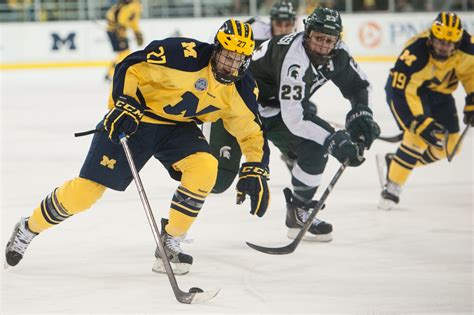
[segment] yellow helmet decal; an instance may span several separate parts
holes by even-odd
[[[440,40],[443,40],[451,42],[457,42],[461,40],[462,35],[463,31],[460,19],[455,13],[447,12],[439,12],[438,16],[434,22],[433,22],[431,27],[431,31],[434,37]]]
[[[216,37],[217,41],[221,44],[224,49],[248,56],[251,56],[254,50],[255,46],[255,42],[253,38],[253,32],[250,25],[237,20],[231,19],[224,23],[223,27],[217,32]]]

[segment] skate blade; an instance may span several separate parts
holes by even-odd
[[[180,263],[176,263],[170,262],[171,267],[175,275],[184,275],[188,273],[189,273],[191,265],[190,264]],[[166,274],[166,270],[162,261],[161,258],[157,258],[152,268],[152,271],[158,273]]]
[[[308,232],[303,236],[303,241],[316,242],[330,242],[333,240],[332,235],[331,233],[325,234],[320,234],[316,235]],[[289,228],[288,230],[287,237],[291,239],[296,239],[297,236],[301,229],[295,228]]]
[[[396,204],[394,201],[387,199],[381,198],[380,203],[379,201],[378,209],[383,210],[390,210],[397,205]]]

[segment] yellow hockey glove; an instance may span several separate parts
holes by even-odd
[[[239,173],[239,179],[236,187],[237,191],[237,204],[241,204],[245,201],[247,193],[250,197],[251,201],[251,209],[250,213],[262,217],[265,213],[269,204],[270,198],[270,194],[267,182],[269,178],[269,169],[261,163],[251,162],[249,163],[243,163]]]
[[[472,93],[467,96],[466,97],[466,105],[465,105],[463,113],[464,113],[464,118],[463,120],[466,125],[471,124],[469,125],[474,126],[474,93]]]
[[[414,118],[410,126],[410,131],[415,134],[419,136],[429,145],[431,145],[441,149],[444,147],[444,140],[443,136],[445,132],[445,127],[439,123],[438,123],[432,118],[424,115],[420,115]]]
[[[104,118],[103,123],[105,129],[108,133],[108,136],[111,141],[115,143],[119,143],[119,136],[122,132],[127,137],[134,134],[137,130],[139,123],[143,116],[142,107],[133,97],[124,95],[118,97],[114,107],[108,112]]]

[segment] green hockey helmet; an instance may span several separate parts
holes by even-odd
[[[342,20],[339,12],[330,8],[317,7],[308,17],[304,22],[304,37],[303,44],[308,55],[312,63],[318,65],[323,64],[332,57],[332,54],[336,45],[340,40],[343,27],[342,26]],[[313,32],[328,35],[333,39],[333,43],[325,43],[321,42],[321,47],[325,47],[320,51],[325,51],[325,53],[316,51],[310,47],[311,33]],[[326,44],[332,44],[327,47],[323,45]]]
[[[296,12],[293,8],[292,2],[282,1],[278,2],[273,5],[270,11],[270,18],[272,21],[275,20],[282,21],[286,20],[295,21],[296,19]]]

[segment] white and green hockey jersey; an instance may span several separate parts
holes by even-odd
[[[352,106],[359,105],[369,106],[369,96],[371,87],[367,77],[352,57],[346,44],[341,41],[337,44],[332,57],[326,64],[316,67],[311,64],[303,46],[303,32],[275,37],[261,44],[255,51],[250,68],[257,82],[259,89],[259,112],[262,117],[270,117],[280,114],[285,124],[294,135],[312,140],[323,145],[325,140],[334,129],[320,117],[314,115],[313,107],[309,101],[310,97],[322,86],[330,80],[340,89],[343,96],[350,101]],[[323,107],[326,104],[318,104]]]

